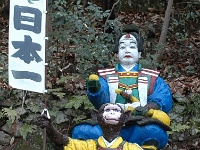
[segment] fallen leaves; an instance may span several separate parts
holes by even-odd
[[[184,76],[182,76],[177,78],[170,80],[172,81],[168,81],[168,83],[171,89],[172,93],[177,93],[177,92],[181,94],[182,95],[186,95],[190,93],[200,93],[200,78],[195,76],[188,77]]]

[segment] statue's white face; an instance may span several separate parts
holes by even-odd
[[[138,48],[136,39],[133,35],[129,34],[122,36],[119,41],[119,45],[118,56],[119,61],[122,66],[126,67],[135,65],[138,61],[141,55],[141,54],[142,53],[138,52]]]

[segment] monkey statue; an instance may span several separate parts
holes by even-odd
[[[102,129],[103,133],[102,137],[101,135],[97,140],[81,140],[73,139],[69,137],[58,132],[53,126],[50,119],[48,119],[48,118],[45,114],[38,117],[34,121],[36,125],[42,128],[46,128],[47,134],[50,139],[55,143],[58,145],[63,145],[63,149],[66,150],[142,150],[142,149],[138,144],[134,143],[130,143],[125,141],[120,137],[120,133],[121,129],[128,120],[131,115],[131,111],[124,111],[121,106],[117,104],[107,103],[103,105],[97,110],[93,109],[91,114],[93,119],[96,120]]]

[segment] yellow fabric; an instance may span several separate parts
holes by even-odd
[[[169,126],[170,126],[170,119],[168,115],[164,112],[160,110],[156,110],[150,109],[148,113],[147,112],[147,116],[151,116],[153,118],[159,120],[165,124]]]
[[[138,78],[138,72],[118,72],[120,78]]]
[[[67,145],[65,147],[64,145],[64,150],[96,150],[96,141],[94,140],[78,140],[69,138],[69,141]]]
[[[64,146],[64,150],[97,150],[97,148],[96,141],[94,140],[78,140],[69,138],[69,142],[68,145]],[[125,142],[125,144],[123,146],[123,150],[142,150],[142,148],[136,144],[135,143],[131,143]],[[120,136],[113,144],[110,148],[117,148],[123,141],[123,140]],[[104,148],[107,148],[104,142],[102,137],[99,137],[98,140],[99,145]]]
[[[126,142],[123,147],[123,150],[143,150],[140,146],[135,143],[130,143]]]
[[[132,106],[128,106],[125,110],[126,111],[131,111],[133,114],[134,108]]]
[[[139,100],[135,97],[131,95],[131,97],[130,98],[132,102],[139,102]]]
[[[117,89],[114,91],[118,94],[120,94],[122,91],[123,90]]]

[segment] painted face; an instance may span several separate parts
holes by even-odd
[[[136,64],[140,57],[141,53],[139,51],[138,53],[138,48],[136,39],[133,35],[129,34],[125,34],[127,35],[124,35],[120,38],[119,43],[118,58],[121,64],[124,66],[132,65]]]
[[[118,123],[120,119],[121,113],[122,115],[121,109],[118,105],[114,104],[109,104],[105,106],[104,109],[103,115],[104,121],[108,124],[118,124]]]

